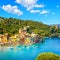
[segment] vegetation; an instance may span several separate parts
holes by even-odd
[[[36,60],[60,60],[60,56],[52,53],[47,52],[49,53],[43,53],[37,56]]]
[[[40,37],[51,37],[55,36],[60,37],[60,28],[58,28],[55,26],[49,26],[45,24],[44,24],[41,22],[34,21],[30,20],[24,20],[12,18],[6,18],[0,17],[0,34],[9,33],[10,35],[15,34],[17,34],[19,29],[19,28],[23,28],[25,26],[30,26],[31,30],[32,30],[32,32],[33,32],[40,35]],[[31,33],[31,31],[29,32],[30,33]]]

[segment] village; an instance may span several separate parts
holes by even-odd
[[[31,45],[31,44],[40,42],[40,38],[38,34],[34,34],[33,32],[29,33],[28,32],[30,31],[30,27],[28,26],[23,27],[25,28],[20,28],[18,32],[19,33],[12,36],[8,36],[10,35],[7,33],[3,34],[5,35],[0,34],[0,45],[2,46],[6,46],[10,45],[8,46],[13,45],[17,45],[21,44],[24,45],[22,44],[27,45]]]

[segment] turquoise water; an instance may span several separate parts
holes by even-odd
[[[0,47],[0,60],[35,60],[36,56],[40,53],[45,52],[52,52],[60,55],[60,38],[45,38],[45,42],[38,44],[33,45],[25,47],[24,46],[10,47]]]

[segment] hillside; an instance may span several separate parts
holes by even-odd
[[[43,53],[37,56],[36,60],[60,60],[60,56],[59,55],[48,52],[47,53]]]
[[[43,22],[39,22],[31,20],[24,20],[13,18],[8,18],[0,17],[0,34],[9,33],[10,35],[15,34],[17,34],[20,27],[21,28],[22,28],[26,26],[30,26],[30,28],[32,31],[33,32],[38,34],[44,37],[44,36],[48,37],[46,36],[51,36],[52,33],[57,33],[55,32],[60,33],[60,29],[56,30],[56,28],[57,27],[53,26],[52,27],[42,23]]]
[[[56,27],[60,28],[60,24],[52,24],[49,26],[58,26]]]

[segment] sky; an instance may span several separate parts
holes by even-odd
[[[27,20],[31,20],[41,22],[45,24],[60,24],[60,0],[0,0],[0,17],[11,18],[9,17],[20,19]]]

